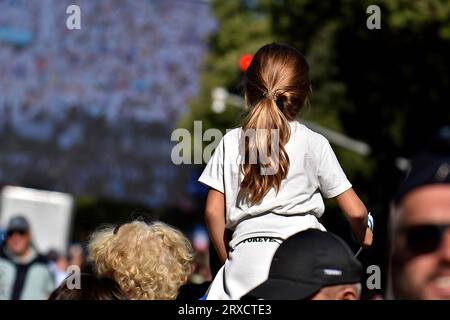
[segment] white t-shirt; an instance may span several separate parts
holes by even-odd
[[[285,147],[290,164],[287,176],[282,182],[278,194],[272,187],[259,204],[255,205],[239,200],[238,196],[243,175],[240,169],[241,157],[239,150],[240,136],[243,132],[241,128],[237,128],[230,131],[222,138],[200,177],[199,181],[225,194],[226,220],[226,227],[235,231],[232,240],[236,243],[249,235],[256,236],[261,235],[287,237],[304,229],[313,228],[324,229],[317,219],[324,213],[324,204],[322,194],[326,199],[335,197],[352,187],[341,167],[327,139],[297,121],[290,121],[291,135]]]

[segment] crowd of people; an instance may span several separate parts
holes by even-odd
[[[0,85],[1,91],[0,112],[2,121],[12,121],[24,135],[34,138],[44,138],[52,129],[35,130],[19,124],[33,121],[38,117],[45,117],[56,122],[66,108],[76,106],[96,117],[105,117],[112,123],[117,123],[125,119],[132,119],[139,122],[172,122],[187,110],[186,102],[196,94],[198,85],[197,75],[203,59],[206,44],[204,40],[215,26],[209,6],[198,2],[160,1],[117,1],[109,0],[100,2],[80,1],[76,4],[81,8],[82,30],[73,31],[66,28],[66,8],[73,3],[67,1],[46,0],[41,3],[31,3],[27,1],[0,1],[0,25],[3,31],[28,31],[32,36],[29,44],[24,44],[19,48],[15,45],[14,38],[0,42],[0,61],[9,61],[1,66]],[[10,118],[3,116],[8,105],[12,105]]]
[[[355,239],[363,248],[372,246],[374,225],[364,204],[353,189],[328,141],[296,120],[299,110],[307,105],[312,92],[308,63],[301,52],[285,44],[271,43],[259,49],[245,72],[244,90],[248,112],[241,127],[230,131],[223,137],[199,179],[209,189],[205,208],[205,219],[211,241],[210,276],[203,265],[208,256],[196,254],[190,240],[179,230],[161,221],[138,220],[97,229],[84,244],[70,246],[68,255],[53,251],[44,256],[34,247],[32,229],[26,218],[18,214],[10,219],[0,245],[0,299],[21,300],[210,300],[221,299],[358,300],[363,289],[361,264],[344,240],[326,231],[320,220],[325,211],[324,198],[334,198],[350,224]],[[153,1],[78,1],[83,13],[81,30],[74,32],[65,28],[67,1],[45,0],[38,4],[22,1],[0,1],[0,60],[9,62],[0,66],[0,125],[5,152],[10,165],[45,169],[52,166],[49,156],[34,163],[32,151],[53,153],[49,141],[64,152],[58,155],[61,162],[77,164],[64,169],[55,165],[46,177],[62,184],[70,182],[72,190],[89,193],[100,184],[116,197],[126,194],[123,183],[127,179],[146,195],[148,204],[156,206],[164,194],[162,179],[171,175],[171,170],[158,165],[156,150],[167,156],[168,147],[154,148],[155,135],[145,132],[156,123],[172,122],[184,112],[186,101],[196,93],[198,72],[204,50],[203,39],[214,26],[205,2]],[[391,247],[386,294],[387,299],[450,299],[450,128],[445,128],[439,137],[412,161],[411,169],[393,201],[390,224]],[[100,142],[87,137],[89,130],[111,133],[107,140]],[[158,181],[154,191],[137,182],[150,176],[142,174],[151,167],[150,179]],[[268,162],[238,163],[238,159],[250,158],[253,152],[267,157]],[[21,170],[8,170],[8,162],[1,163],[0,179],[15,180],[7,175]],[[256,141],[246,140],[241,130],[256,130]],[[280,135],[277,143],[265,135],[273,127]],[[115,159],[123,156],[131,167],[119,168]],[[264,174],[276,164],[276,173]]]
[[[162,171],[170,184],[170,157],[161,157],[158,150],[167,155],[172,145],[167,137],[178,119],[188,110],[188,102],[198,93],[200,69],[207,49],[206,38],[215,27],[215,22],[209,5],[198,1],[113,1],[77,1],[81,11],[81,30],[69,30],[66,26],[67,14],[66,9],[73,1],[46,0],[39,2],[0,0],[0,140],[5,156],[0,159],[0,179],[9,183],[23,185],[36,185],[35,181],[45,176],[48,181],[41,181],[42,186],[79,195],[89,194],[144,203],[153,207],[161,205],[161,199],[167,198],[168,191],[150,183]],[[20,172],[10,169],[18,166],[29,168]],[[145,190],[146,196],[138,191]]]
[[[179,230],[159,221],[147,222],[142,219],[134,220],[128,223],[100,228],[93,233],[85,245],[77,243],[71,245],[66,255],[51,249],[46,255],[40,254],[33,241],[31,226],[25,217],[18,215],[11,218],[3,236],[4,240],[0,247],[0,300],[85,299],[100,299],[173,300],[177,298],[181,286],[188,282],[193,286],[202,285],[204,281],[210,280],[210,275],[205,272],[207,252],[192,246],[190,240]]]
[[[170,158],[170,131],[167,127],[150,124],[137,125],[130,121],[124,121],[119,127],[112,127],[102,120],[96,120],[78,112],[62,115],[67,125],[62,124],[56,128],[61,133],[45,142],[35,142],[8,132],[0,133],[0,143],[4,152],[0,160],[0,177],[3,183],[18,185],[25,185],[36,188],[56,190],[79,196],[90,195],[140,203],[152,208],[161,206],[174,199],[170,190],[184,191],[179,187],[182,169],[173,165]],[[78,125],[83,131],[80,141],[63,150],[54,149],[64,137],[66,130],[76,132]],[[161,180],[165,183],[153,183]],[[24,170],[13,170],[18,167]]]
[[[177,229],[159,221],[148,222],[141,220],[97,229],[90,237],[87,243],[87,259],[82,245],[73,245],[69,251],[68,260],[52,252],[46,257],[39,254],[33,246],[30,227],[25,218],[18,216],[12,218],[6,229],[5,240],[0,251],[0,287],[1,299],[108,300],[148,299],[183,300],[204,299],[207,294],[210,281],[193,285],[188,283],[194,269],[195,253],[188,238]],[[385,299],[450,299],[450,136],[443,131],[437,143],[431,144],[413,159],[411,169],[393,200],[389,226],[391,231],[390,246],[389,280],[385,292]],[[319,229],[308,229],[290,236],[276,250],[272,260],[269,273],[264,281],[241,297],[244,300],[260,299],[317,300],[360,300],[363,283],[363,268],[348,245],[336,235]],[[70,287],[72,273],[63,273],[69,264],[80,266],[79,287]],[[217,269],[212,268],[213,273],[217,273]]]

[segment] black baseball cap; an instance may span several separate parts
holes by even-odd
[[[336,235],[315,229],[309,229],[291,236],[282,243],[274,255],[267,280],[244,296],[243,299],[290,300],[300,300],[305,299],[315,294],[323,287],[333,285],[359,283],[362,278],[362,266],[346,243]]]
[[[395,204],[399,204],[406,194],[415,189],[427,185],[445,183],[450,183],[450,126],[446,126],[431,140],[427,147],[414,157],[411,163],[411,167],[394,199]]]
[[[23,216],[19,215],[19,216],[12,217],[9,221],[8,226],[6,232],[9,233],[13,232],[14,231],[26,232],[29,231],[30,227],[27,219]]]

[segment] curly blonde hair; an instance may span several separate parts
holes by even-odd
[[[174,300],[177,296],[180,286],[186,282],[192,270],[191,265],[193,254],[192,246],[187,238],[178,230],[162,222],[154,222],[149,224],[141,221],[134,221],[115,228],[107,227],[92,233],[88,246],[89,250],[89,259],[93,264],[94,269],[99,275],[111,277],[117,282],[130,299],[141,300]]]

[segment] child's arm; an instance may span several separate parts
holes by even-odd
[[[367,210],[365,206],[354,191],[352,187],[336,197],[336,201],[348,220],[351,226],[355,236],[357,240],[362,246],[366,247],[371,246],[373,236],[372,232],[368,227],[368,214]]]
[[[208,193],[206,204],[205,213],[205,222],[207,226],[211,240],[215,248],[221,263],[224,263],[228,256],[228,240],[227,234],[225,228],[225,201],[224,194],[216,190],[211,188]]]

